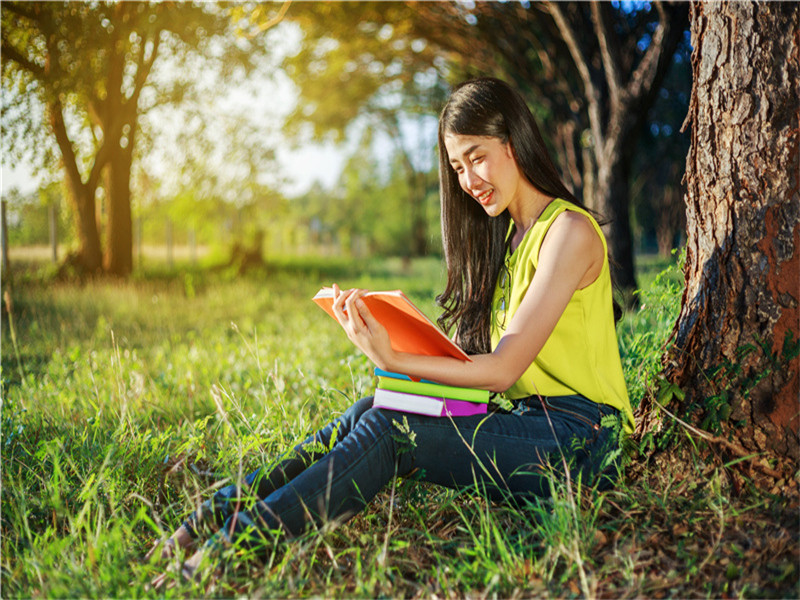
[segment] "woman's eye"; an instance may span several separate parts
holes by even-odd
[[[482,162],[484,158],[483,156],[475,156],[477,157],[473,157],[471,162],[474,164]]]

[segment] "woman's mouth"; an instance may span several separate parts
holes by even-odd
[[[493,190],[488,190],[476,195],[475,198],[481,205],[486,206],[491,200],[493,196]]]

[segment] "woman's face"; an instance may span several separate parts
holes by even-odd
[[[523,176],[519,169],[510,143],[503,143],[500,139],[495,137],[452,134],[445,134],[444,141],[450,164],[457,174],[461,188],[481,205],[489,216],[497,216],[519,199],[520,186]]]

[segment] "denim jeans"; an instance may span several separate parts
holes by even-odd
[[[617,445],[616,428],[600,426],[603,415],[619,416],[617,410],[576,395],[545,398],[531,397],[520,401],[512,412],[500,410],[484,415],[454,418],[422,416],[372,407],[372,397],[360,399],[335,420],[284,455],[273,469],[256,471],[245,478],[242,486],[232,485],[221,489],[188,518],[185,525],[194,537],[200,529],[220,530],[209,543],[235,542],[253,547],[272,534],[298,536],[311,524],[319,525],[329,520],[345,520],[360,511],[393,477],[414,474],[422,480],[454,488],[477,486],[495,500],[550,496],[547,471],[552,468],[562,473],[566,461],[572,477],[589,484],[602,474],[607,479],[616,469],[604,460]]]

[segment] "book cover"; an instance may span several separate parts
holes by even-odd
[[[430,416],[442,417],[447,416],[457,417],[462,416],[468,416],[487,413],[487,404],[449,399],[445,399],[388,390],[379,388],[374,395],[373,406],[375,407]]]
[[[402,392],[427,396],[487,404],[491,393],[487,390],[447,386],[434,383],[419,382],[403,379],[388,377],[378,377],[378,388],[391,391]]]
[[[430,356],[450,356],[466,361],[471,361],[468,355],[455,344],[399,290],[394,291],[368,292],[363,299],[371,313],[387,329],[394,351]],[[313,297],[313,301],[334,318],[333,307],[333,289],[328,287],[322,289]]]
[[[377,377],[387,377],[396,379],[400,379],[410,381],[419,381],[427,383],[435,384],[435,382],[425,379],[415,379],[405,374],[397,373],[388,371],[375,367],[374,370],[374,375]]]

